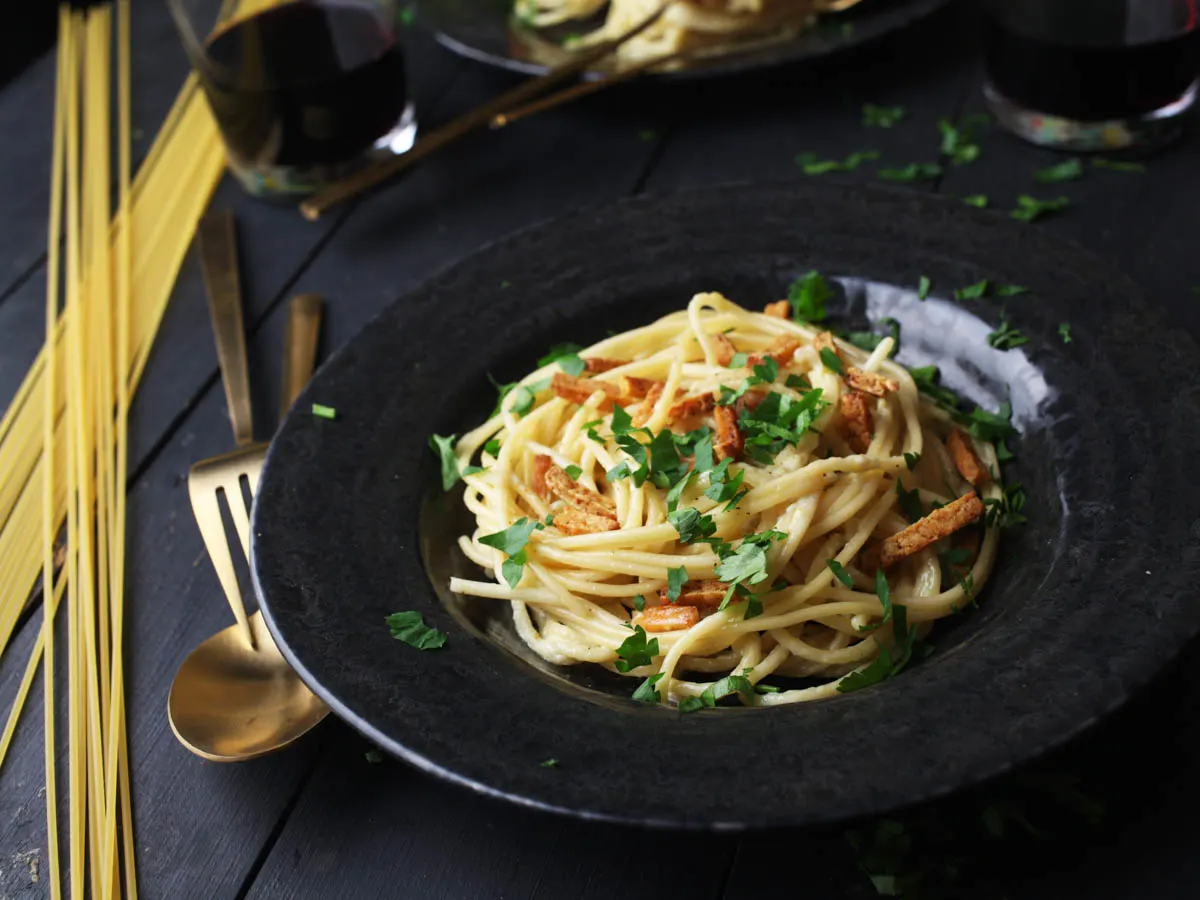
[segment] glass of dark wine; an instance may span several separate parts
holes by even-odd
[[[415,140],[416,124],[407,88],[404,54],[398,40],[396,0],[166,0],[226,146],[229,168],[249,193],[267,198],[298,199],[378,158],[407,151]]]
[[[1077,151],[1106,151],[1157,146],[1179,134],[1181,116],[1194,104],[1200,73],[1200,0],[983,0],[983,38],[987,76],[985,98],[993,112],[1007,129],[1036,144]]]

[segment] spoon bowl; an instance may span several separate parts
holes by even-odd
[[[249,646],[239,625],[234,624],[209,638],[194,649],[179,668],[168,697],[168,719],[178,740],[198,756],[217,762],[243,761],[266,755],[298,740],[327,716],[330,708],[307,688],[281,655],[258,611],[248,619],[255,646]]]

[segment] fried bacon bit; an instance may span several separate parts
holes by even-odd
[[[590,374],[599,374],[627,364],[628,361],[603,358],[584,358],[585,370]]]
[[[722,366],[728,367],[737,351],[731,340],[725,334],[717,334],[711,336],[715,349],[717,363]]]
[[[898,382],[877,373],[867,372],[857,367],[849,366],[845,368],[844,381],[850,388],[881,398],[889,392],[893,392],[899,389]]]
[[[737,424],[737,415],[732,408],[725,406],[717,406],[713,411],[714,423],[716,427],[716,434],[714,442],[714,451],[718,460],[728,458],[737,459],[741,454],[745,443]]]
[[[583,405],[594,393],[601,392],[605,395],[598,406],[602,410],[610,408],[614,400],[620,396],[620,390],[617,385],[602,381],[575,377],[562,372],[556,372],[553,377],[550,388],[561,398]]]
[[[637,427],[642,427],[648,422],[664,392],[665,382],[655,382],[651,387],[632,415],[632,426]]]
[[[656,380],[631,376],[623,376],[616,381],[622,397],[643,398],[657,385],[661,388],[665,383]]]
[[[789,301],[785,299],[766,304],[764,308],[764,314],[768,316],[786,320],[790,318],[791,312],[791,306]]]
[[[932,512],[898,533],[885,539],[881,548],[880,565],[887,568],[915,553],[924,549],[977,520],[984,512],[985,506],[976,493],[971,492]]]
[[[753,390],[744,394],[735,401],[733,405],[735,413],[739,416],[743,411],[756,409],[765,399],[770,391],[764,390]]]
[[[879,570],[882,550],[882,542],[875,539],[870,539],[859,552],[855,563],[857,568],[864,573],[872,573]]]
[[[873,420],[864,394],[858,391],[850,391],[840,397],[839,410],[842,420],[844,433],[850,447],[857,453],[865,453],[869,447],[873,429]]]
[[[534,458],[531,486],[535,493],[544,499],[549,499],[550,493],[546,480],[547,473],[554,464],[551,456],[540,454]]]
[[[577,509],[589,515],[616,519],[616,507],[612,500],[603,496],[594,490],[573,480],[564,469],[553,463],[547,469],[544,477],[545,483],[551,492]]]
[[[972,485],[977,487],[982,485],[988,481],[989,475],[960,430],[955,429],[946,440],[946,446],[959,473]]]
[[[814,339],[813,345],[819,354],[822,349],[829,349],[840,358],[840,353],[837,347],[831,332],[825,331],[818,334]]]
[[[577,509],[568,508],[553,515],[553,525],[563,533],[569,535],[591,534],[617,530],[619,526],[618,521],[613,517],[590,514]]]
[[[709,607],[714,608],[720,605],[729,586],[719,580],[711,579],[689,581],[685,583],[675,604],[669,603],[666,596],[667,588],[663,587],[660,591],[660,602],[665,606],[689,605],[697,607]]]
[[[710,393],[702,395],[688,397],[676,403],[670,408],[668,417],[671,422],[692,416],[703,415],[712,412],[716,406],[716,396]]]
[[[698,623],[700,617],[698,608],[694,606],[682,606],[675,604],[668,604],[660,606],[648,608],[633,618],[633,625],[639,625],[646,631],[651,633],[680,630],[689,628]]]
[[[779,337],[764,353],[751,355],[747,359],[747,366],[751,368],[758,365],[762,365],[767,357],[772,358],[780,368],[784,368],[791,360],[800,345],[799,341],[793,338]]]

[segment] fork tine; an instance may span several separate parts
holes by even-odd
[[[229,605],[248,644],[253,647],[254,643],[223,525],[217,493],[217,483],[213,480],[195,477],[196,472],[194,468],[188,479],[189,494],[195,518],[207,550]],[[239,488],[236,504],[230,496],[230,509],[241,505],[244,509]]]
[[[249,550],[250,530],[247,508],[240,482],[242,469],[230,469],[223,481],[223,486],[235,529],[238,535],[245,558],[249,561]]]

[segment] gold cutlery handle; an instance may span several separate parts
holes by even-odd
[[[202,219],[197,232],[198,246],[208,298],[218,357],[235,441],[238,446],[246,446],[253,442],[253,427],[244,323],[238,269],[235,222],[231,211],[224,209],[211,211]]]
[[[313,373],[322,313],[322,298],[315,294],[302,294],[291,298],[285,336],[284,359],[280,421],[284,418]]]

